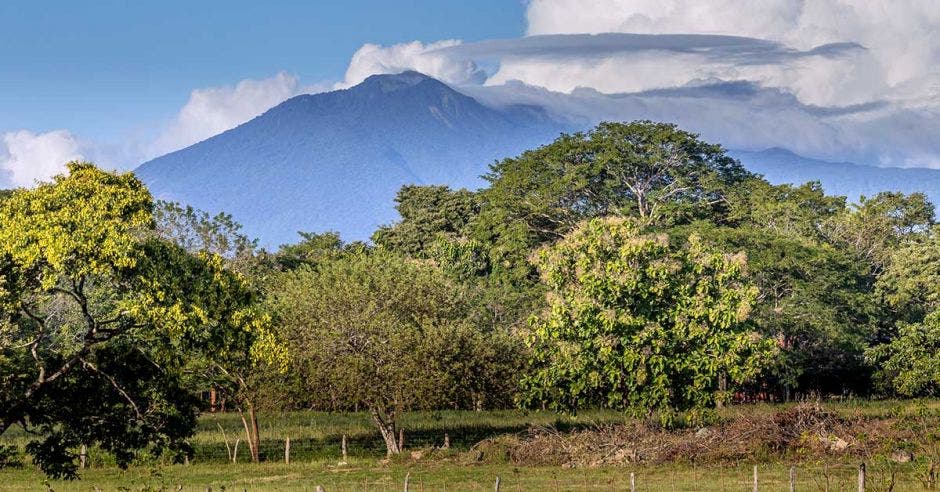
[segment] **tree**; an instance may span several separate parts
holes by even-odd
[[[227,365],[248,355],[262,360],[277,352],[242,277],[225,269],[218,255],[193,255],[154,236],[153,201],[144,186],[131,175],[102,172],[89,163],[69,162],[69,172],[31,190],[19,190],[0,204],[0,313],[0,435],[16,423],[36,438],[27,446],[37,464],[50,476],[75,476],[75,447],[79,444],[97,445],[113,453],[120,466],[127,466],[136,451],[151,447],[154,452],[188,453],[184,439],[192,433],[197,409],[183,373],[191,358],[207,358]]]
[[[697,236],[689,237],[684,247],[672,249],[665,235],[648,234],[634,218],[594,219],[579,226],[562,240],[538,251],[533,259],[548,287],[546,312],[536,319],[528,341],[533,354],[532,367],[523,380],[526,404],[546,403],[553,408],[569,410],[595,405],[644,412],[661,411],[661,418],[668,422],[676,412],[688,412],[696,418],[708,407],[729,397],[720,379],[727,377],[733,383],[741,383],[755,376],[768,361],[774,345],[756,334],[745,322],[757,292],[744,281],[745,256],[727,255],[707,247]]]
[[[737,227],[748,227],[764,229],[781,236],[818,241],[824,237],[824,228],[829,221],[846,210],[845,197],[826,196],[819,182],[809,182],[799,186],[787,184],[772,185],[762,178],[755,177],[742,183],[731,190],[728,197],[728,212],[725,220],[716,222]]]
[[[897,318],[909,322],[919,322],[929,313],[940,309],[940,227],[933,227],[928,235],[916,241],[912,241],[898,247],[892,248],[885,268],[876,283],[877,292],[882,296],[890,308],[894,310]]]
[[[900,322],[897,336],[891,342],[873,348],[869,354],[872,361],[880,364],[879,377],[896,393],[909,397],[918,396],[940,396],[940,311],[934,311],[918,323]]]
[[[336,258],[344,252],[360,249],[366,247],[360,243],[345,244],[340,237],[339,233],[331,231],[322,233],[299,232],[301,239],[298,243],[281,245],[274,258],[276,263],[283,269],[290,270],[298,268],[303,265],[313,267],[322,262],[331,260]]]
[[[827,235],[831,241],[855,251],[860,258],[870,264],[874,275],[879,274],[889,259],[892,250],[908,241],[924,236],[934,223],[934,207],[923,193],[904,194],[899,192],[882,192],[871,198],[862,196],[858,204],[830,220],[827,225]]]
[[[401,452],[397,439],[397,418],[403,410],[418,408],[477,407],[507,401],[505,377],[513,381],[518,368],[513,339],[496,333],[485,333],[473,323],[474,316],[463,290],[431,265],[408,260],[383,250],[367,253],[351,254],[319,265],[316,269],[304,268],[284,273],[271,294],[271,305],[293,357],[292,371],[310,375],[311,389],[326,398],[334,395],[350,404],[361,404],[367,408],[386,445],[389,455]]]
[[[188,205],[184,206],[176,202],[157,201],[154,208],[154,217],[156,224],[156,234],[191,252],[199,251],[214,254],[232,260],[252,253],[257,245],[257,240],[252,240],[241,232],[242,227],[231,215],[221,212],[213,216],[206,212]]]
[[[674,244],[682,244],[689,235],[696,234],[710,245],[724,251],[741,251],[747,255],[747,280],[759,289],[749,321],[763,335],[776,341],[780,348],[777,361],[757,382],[761,391],[772,391],[786,399],[792,391],[839,393],[851,390],[861,392],[870,390],[870,369],[864,358],[865,351],[874,338],[881,312],[869,278],[869,269],[850,252],[813,239],[813,220],[804,221],[772,220],[768,219],[768,227],[750,223],[733,228],[700,223],[667,231]],[[787,203],[779,208],[793,210]]]
[[[428,186],[404,185],[395,196],[396,208],[402,219],[394,225],[381,227],[371,236],[376,245],[416,258],[424,257],[440,235],[450,239],[465,235],[464,231],[470,222],[479,213],[479,200],[476,194],[465,189],[453,190],[446,186]]]
[[[552,143],[495,164],[485,177],[491,186],[481,194],[486,209],[505,210],[508,219],[522,222],[537,238],[536,243],[561,237],[582,220],[607,215],[634,216],[644,224],[681,223],[693,218],[715,213],[722,205],[728,188],[751,176],[736,160],[726,155],[722,147],[701,141],[696,134],[684,131],[671,124],[637,121],[630,123],[602,123],[587,133],[564,134]]]

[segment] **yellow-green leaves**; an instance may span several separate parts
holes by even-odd
[[[43,288],[52,288],[63,274],[74,278],[91,275],[109,275],[118,269],[135,267],[135,249],[140,230],[152,226],[152,201],[149,193],[139,181],[130,174],[115,174],[102,171],[87,163],[73,162],[68,164],[69,175],[56,176],[52,182],[42,184],[31,190],[18,190],[0,205],[0,252],[9,255],[21,270],[38,270]]]
[[[758,292],[744,281],[746,261],[743,255],[729,255],[708,247],[699,237],[691,236],[683,248],[672,247],[665,236],[646,232],[637,220],[609,217],[582,223],[562,240],[537,252],[533,259],[549,289],[547,313],[536,319],[528,341],[534,352],[532,370],[525,380],[529,403],[545,402],[557,408],[573,409],[591,405],[604,405],[622,409],[663,410],[662,414],[706,408],[718,398],[718,379],[723,375],[738,383],[752,377],[767,361],[773,343],[752,334],[745,321]]]

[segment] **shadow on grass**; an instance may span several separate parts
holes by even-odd
[[[405,428],[405,449],[418,449],[443,446],[446,434],[451,449],[462,451],[468,450],[475,444],[486,439],[507,434],[514,434],[524,432],[535,424],[518,423],[510,425],[483,425],[479,424],[447,426],[436,428],[411,431]],[[322,437],[298,439],[291,439],[290,448],[291,461],[335,460],[340,461],[342,457],[342,433],[332,433]],[[352,458],[369,458],[380,459],[386,456],[385,444],[377,430],[369,433],[361,430],[356,433],[347,435],[347,455]],[[194,460],[200,462],[226,462],[230,453],[223,442],[213,443],[200,443],[196,445]],[[262,434],[260,452],[262,461],[283,461],[285,456],[285,441],[281,439],[264,439]],[[571,422],[558,420],[550,425],[562,432],[567,432],[594,427],[597,423],[587,422]],[[239,446],[237,461],[242,462],[249,461],[248,446],[241,442]]]

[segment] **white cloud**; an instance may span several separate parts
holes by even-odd
[[[188,100],[174,120],[145,151],[148,157],[153,157],[185,147],[235,127],[259,115],[265,111],[291,97],[298,95],[323,91],[328,87],[321,85],[302,85],[297,77],[283,71],[272,77],[259,80],[245,79],[232,86],[213,87],[192,90]]]
[[[797,49],[807,50],[823,44],[848,41],[859,43],[867,49],[869,55],[855,60],[850,64],[826,64],[818,61],[791,76],[789,81],[779,75],[773,80],[782,86],[793,88],[795,93],[808,92],[810,87],[825,84],[820,93],[812,94],[820,101],[838,101],[846,89],[855,100],[878,97],[880,93],[923,78],[935,76],[940,54],[940,11],[935,0],[812,0],[768,0],[756,2],[749,0],[716,0],[704,2],[699,0],[532,0],[527,8],[528,34],[589,33],[604,32],[722,34],[746,36],[775,41]]]
[[[387,47],[373,44],[365,44],[354,53],[346,72],[344,81],[336,84],[335,88],[340,89],[356,85],[369,76],[375,74],[392,74],[410,70],[415,70],[448,83],[455,84],[477,83],[485,80],[485,75],[472,60],[455,58],[439,50],[460,45],[460,41],[452,40],[444,40],[427,44],[417,41],[392,45]]]
[[[64,170],[66,162],[83,158],[82,145],[72,134],[65,130],[57,130],[39,134],[26,130],[3,133],[0,137],[0,168],[6,175],[10,184],[17,187],[34,185],[37,181],[46,180]]]

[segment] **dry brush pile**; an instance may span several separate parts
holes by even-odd
[[[634,464],[655,465],[669,463],[727,464],[774,461],[784,459],[799,461],[834,461],[851,458],[867,460],[877,457],[899,461],[909,461],[918,455],[934,463],[938,462],[940,414],[914,419],[907,416],[875,417],[858,415],[847,417],[828,410],[817,404],[804,403],[771,413],[744,412],[708,427],[693,429],[665,429],[655,424],[640,422],[602,426],[565,433],[550,427],[533,427],[520,434],[500,436],[477,443],[464,457],[469,461],[506,461],[521,465],[550,465],[568,467],[590,467]]]

